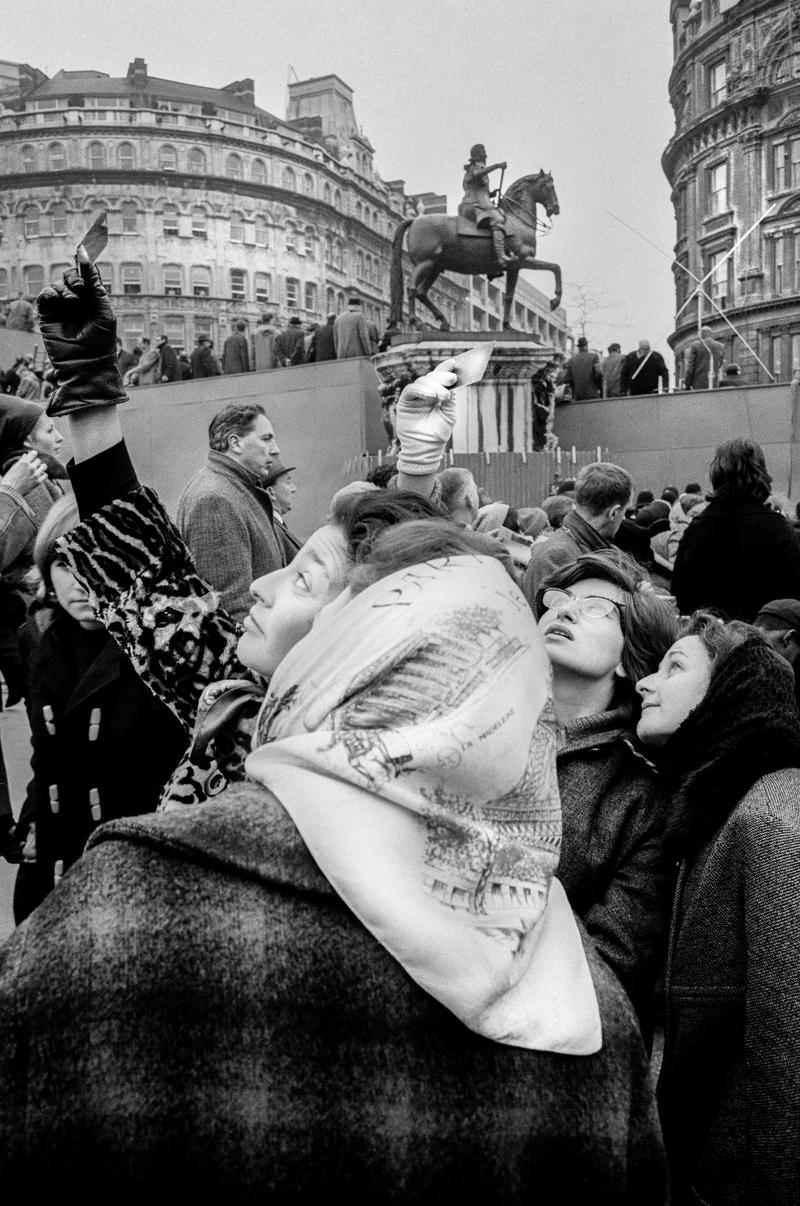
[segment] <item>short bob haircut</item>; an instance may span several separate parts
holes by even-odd
[[[596,578],[616,586],[626,595],[625,606],[619,609],[620,625],[624,640],[621,662],[625,677],[619,683],[620,702],[636,705],[641,703],[635,691],[635,683],[655,671],[664,655],[680,634],[679,616],[671,598],[657,594],[650,583],[650,579],[635,560],[620,550],[609,549],[580,555],[575,561],[551,574],[537,592],[534,610],[537,620],[544,614],[543,596],[546,590],[552,588],[567,589],[575,583],[590,578]]]
[[[354,594],[397,571],[437,559],[460,555],[483,556],[499,561],[514,582],[518,584],[518,575],[511,558],[503,545],[488,535],[460,527],[440,515],[436,518],[413,520],[383,530],[377,537],[351,578],[350,587]]]
[[[767,469],[763,451],[760,445],[749,439],[738,437],[721,444],[716,450],[709,469],[709,475],[714,497],[721,499],[746,499],[760,503],[765,503],[772,491],[772,479]]]
[[[41,583],[37,594],[40,599],[48,598],[52,589],[51,568],[59,558],[56,546],[58,539],[78,525],[80,521],[77,501],[73,493],[64,495],[56,501],[47,513],[38,532],[34,543],[33,556],[34,563],[41,576]]]

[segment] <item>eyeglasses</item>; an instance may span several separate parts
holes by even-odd
[[[566,590],[552,588],[544,591],[541,601],[543,606],[547,609],[554,609],[563,607],[576,602],[580,612],[588,618],[601,618],[610,615],[613,609],[617,608],[621,614],[624,604],[603,596],[589,596],[579,597]]]

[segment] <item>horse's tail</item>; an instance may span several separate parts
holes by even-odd
[[[402,246],[405,232],[415,219],[409,218],[401,222],[393,237],[391,256],[390,289],[390,310],[388,324],[390,328],[395,327],[399,324],[402,318],[404,281],[402,263]]]

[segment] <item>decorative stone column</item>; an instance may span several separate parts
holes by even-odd
[[[552,434],[552,416],[547,428],[550,436],[543,436],[541,414],[535,415],[531,379],[538,370],[564,357],[555,348],[537,343],[517,332],[424,332],[417,334],[405,332],[394,335],[387,349],[372,358],[380,380],[389,452],[394,451],[394,407],[400,392],[407,383],[430,371],[443,361],[473,347],[479,342],[494,341],[495,345],[486,373],[479,383],[455,389],[457,416],[452,445],[454,453],[529,452],[557,443]]]

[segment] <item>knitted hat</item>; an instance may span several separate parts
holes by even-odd
[[[788,629],[795,629],[800,630],[800,600],[788,599],[775,599],[763,605],[760,609],[754,621],[755,626],[760,627],[762,619],[769,621],[778,621]],[[768,623],[764,627],[774,628],[774,623]]]

